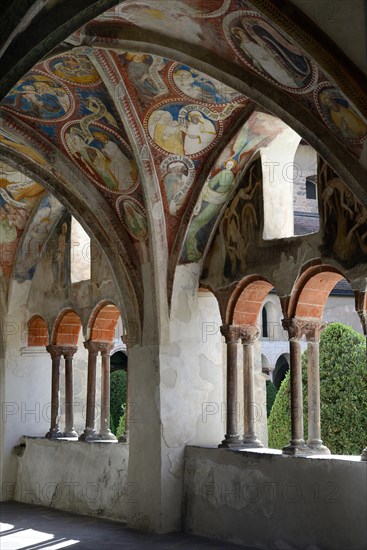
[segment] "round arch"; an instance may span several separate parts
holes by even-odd
[[[289,364],[290,358],[289,353],[282,353],[277,359],[273,373],[273,382],[277,389],[279,389],[281,384],[285,377],[289,369]]]
[[[54,323],[51,340],[54,345],[68,345],[77,346],[80,332],[82,327],[82,323],[79,315],[71,308],[67,308],[58,315]]]
[[[39,346],[47,346],[49,343],[49,335],[47,323],[43,317],[37,314],[30,318],[27,324],[28,332],[28,347]]]
[[[89,340],[96,341],[108,342],[112,343],[114,339],[115,329],[117,325],[119,317],[121,316],[119,310],[115,304],[109,301],[103,301],[97,305],[91,315],[88,324],[88,332]]]

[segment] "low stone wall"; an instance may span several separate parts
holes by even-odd
[[[319,458],[287,457],[275,451],[241,451],[237,452],[214,448],[187,447],[185,456],[184,509],[185,531],[247,545],[253,548],[279,550],[367,550],[367,464],[354,457]]]
[[[15,500],[32,504],[39,504],[81,514],[96,516],[125,521],[129,504],[135,502],[139,495],[139,489],[135,484],[127,482],[127,473],[129,449],[128,444],[116,443],[89,443],[24,437],[16,451],[18,458],[18,467],[15,491]]]

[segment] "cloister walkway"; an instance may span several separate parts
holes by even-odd
[[[67,548],[71,550],[133,550],[137,549],[176,550],[200,550],[204,548],[215,550],[246,548],[245,547],[201,537],[193,536],[181,533],[165,535],[154,535],[136,532],[126,528],[121,523],[63,512],[54,509],[15,502],[0,503],[0,550],[57,550]]]

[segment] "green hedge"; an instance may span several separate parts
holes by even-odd
[[[366,346],[365,337],[352,329],[339,323],[333,323],[323,331],[320,341],[320,379],[321,421],[322,439],[333,454],[360,454],[367,443],[367,385]],[[268,423],[269,433],[269,447],[282,449],[290,440],[290,373],[288,372],[279,390],[272,408]],[[307,350],[302,357],[302,369],[304,397],[304,416],[305,438],[307,438]]]
[[[272,408],[278,391],[275,385],[269,380],[267,380],[266,383],[266,388],[267,408],[267,417],[269,417]]]
[[[122,406],[124,406],[126,402],[126,392],[127,376],[126,371],[122,370],[118,370],[111,373],[110,382],[110,428],[112,432],[116,435],[120,421],[120,419],[122,412]]]

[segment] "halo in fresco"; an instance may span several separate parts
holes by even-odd
[[[328,83],[323,82],[314,90],[315,102],[322,118],[331,131],[341,139],[351,141],[355,143],[361,143],[367,138],[367,126],[363,120],[353,109],[347,100],[341,95],[340,91]]]
[[[145,126],[154,145],[162,151],[177,155],[198,156],[213,145],[220,137],[222,133],[222,124],[220,118],[226,118],[219,113],[212,112],[207,108],[197,105],[187,105],[180,103],[163,103],[146,117],[145,122]]]
[[[176,63],[171,66],[169,73],[170,81],[176,89],[187,96],[204,103],[221,104],[230,102],[243,98],[242,94],[220,82],[208,76],[185,65]]]
[[[50,121],[55,122],[63,120],[69,116],[74,110],[74,100],[72,95],[66,86],[54,79],[46,73],[40,72],[32,72],[20,80],[4,99],[2,103],[8,110],[15,111],[22,116],[34,120]]]
[[[96,123],[87,126],[83,125],[83,121],[73,121],[66,125],[63,130],[62,138],[64,146],[76,164],[90,177],[98,184],[112,192],[119,194],[133,192],[139,183],[138,169],[130,148],[117,133],[101,124]]]
[[[56,76],[65,82],[75,84],[82,86],[90,86],[99,83],[101,79],[99,74],[87,56],[83,55],[78,55],[66,54],[68,55],[59,56],[50,60],[47,64],[48,69]]]
[[[272,81],[285,90],[295,93],[305,93],[313,89],[317,81],[317,69],[296,45],[262,18],[260,18],[258,13],[253,11],[239,11],[227,15],[223,22],[223,30],[229,43],[243,63],[268,80]]]
[[[117,208],[120,219],[125,228],[132,237],[139,241],[145,241],[148,237],[148,223],[145,210],[141,204],[138,201],[131,197],[120,197],[117,202]]]

